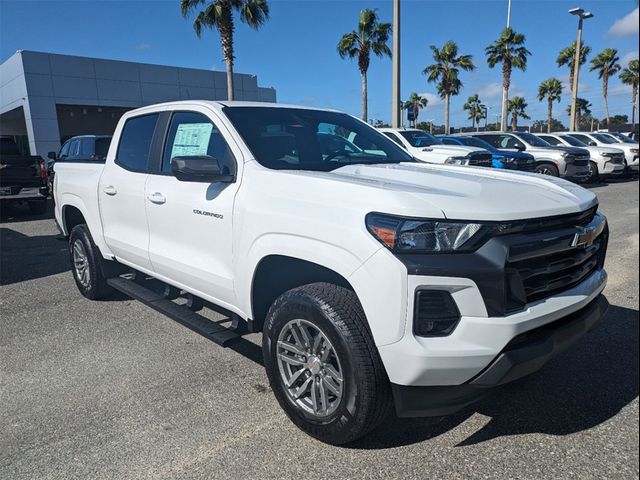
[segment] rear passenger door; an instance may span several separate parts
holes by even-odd
[[[115,158],[107,162],[100,179],[98,194],[105,241],[118,260],[131,266],[146,270],[152,270],[148,253],[149,235],[146,214],[145,188],[148,176],[150,156],[159,116],[158,112],[129,118],[125,122],[120,135]]]
[[[235,304],[235,295],[233,285],[232,216],[235,197],[240,181],[230,183],[214,182],[180,181],[171,173],[171,158],[190,156],[196,157],[205,155],[216,158],[223,173],[238,175],[242,154],[219,119],[209,109],[194,106],[188,111],[175,111],[170,116],[162,154],[158,157],[158,167],[150,173],[146,188],[146,209],[150,233],[149,252],[153,270],[157,275],[197,295],[202,296],[223,306]]]

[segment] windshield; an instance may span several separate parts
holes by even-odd
[[[634,139],[629,136],[622,134],[618,132],[608,132],[608,135],[612,136],[619,140],[620,142],[627,143],[637,143]]]
[[[606,135],[595,133],[591,135],[599,141],[606,144],[612,144],[619,143]]]
[[[484,140],[477,138],[468,136],[470,137],[456,137],[463,145],[481,148],[489,151],[494,152],[498,150],[490,144]]]
[[[513,132],[516,136],[527,143],[532,146],[541,147],[547,147],[551,145],[538,137],[532,134],[525,132]]]
[[[566,142],[572,146],[579,147],[583,147],[587,146],[585,143],[569,135],[561,135],[560,138],[561,138]]]
[[[414,162],[413,158],[392,141],[371,127],[346,114],[337,112],[291,108],[269,107],[225,107],[223,111],[231,121],[259,163],[267,168],[295,170],[330,171],[347,165],[358,164],[393,164],[403,162]]]
[[[408,130],[404,131],[399,131],[400,135],[401,135],[409,142],[411,146],[419,148],[434,145],[441,145],[442,143],[439,139],[427,133],[422,131],[412,130]]]

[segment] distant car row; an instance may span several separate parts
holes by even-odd
[[[418,129],[390,128],[381,128],[382,132],[418,159],[425,162],[455,165],[480,166],[534,172],[568,179],[581,182],[597,181],[603,177],[619,176],[626,171],[638,172],[639,167],[638,154],[638,145],[632,139],[621,134],[606,132],[558,132],[550,134],[534,134],[526,132],[475,132],[437,137]]]

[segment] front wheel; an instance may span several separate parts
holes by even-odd
[[[589,164],[589,168],[588,173],[584,180],[585,184],[586,183],[598,182],[600,178],[599,173],[598,167],[595,162],[590,161]]]
[[[536,167],[536,173],[557,177],[559,176],[559,172],[557,167],[554,165],[544,163],[546,164],[541,164],[537,166]]]
[[[354,292],[343,287],[326,283],[315,283],[293,289],[280,296],[270,308],[265,323],[263,341],[263,350],[266,370],[274,394],[287,415],[303,431],[324,442],[336,445],[348,443],[362,437],[381,423],[390,410],[391,400],[389,382],[369,331],[364,313]]]

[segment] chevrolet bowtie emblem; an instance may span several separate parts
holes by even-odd
[[[574,247],[587,247],[591,245],[595,239],[597,230],[597,226],[590,226],[588,227],[579,227],[579,231],[574,236],[571,246]]]

